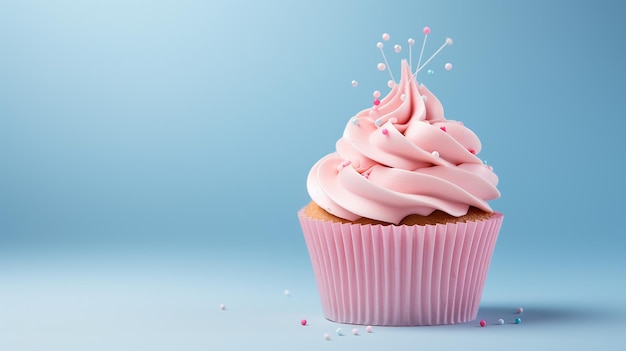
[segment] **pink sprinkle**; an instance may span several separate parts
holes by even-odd
[[[481,327],[485,327],[487,323],[486,322],[485,320],[481,320],[479,323]]]
[[[387,129],[385,128],[382,129],[382,134],[384,135],[388,135],[389,133]]]
[[[447,132],[447,130],[445,126],[441,126],[440,129],[445,132]]]
[[[476,152],[474,149],[470,148],[469,147],[468,151],[473,154],[474,154],[475,156]]]
[[[307,321],[306,319],[302,319],[300,322],[302,326],[306,326],[307,325]]]
[[[380,104],[380,100],[379,99],[375,99],[373,102],[375,106],[378,106]]]
[[[430,34],[431,30],[430,27],[427,26],[423,28],[423,33],[426,35]]]

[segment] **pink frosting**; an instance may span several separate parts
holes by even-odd
[[[347,123],[343,136],[337,143],[335,152],[324,157],[314,165],[308,175],[307,184],[308,191],[313,201],[330,213],[351,221],[364,217],[396,224],[409,214],[428,215],[437,209],[454,216],[465,215],[471,205],[489,213],[493,211],[486,201],[500,197],[497,187],[498,179],[491,167],[487,166],[476,156],[481,151],[481,143],[477,136],[460,122],[445,119],[441,103],[424,85],[418,85],[407,62],[403,59],[401,80],[378,105],[360,112]]]

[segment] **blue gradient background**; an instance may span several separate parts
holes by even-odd
[[[610,348],[625,343],[626,290],[623,217],[625,141],[623,104],[626,52],[624,6],[619,1],[577,2],[555,1],[385,1],[246,2],[133,0],[129,1],[7,1],[0,4],[0,350],[60,350],[353,349],[442,349],[479,347],[484,350]],[[419,77],[443,101],[447,118],[462,120],[483,139],[483,156],[499,173],[502,198],[491,204],[506,216],[487,281],[478,318],[513,320],[516,307],[524,306],[523,324],[476,328],[476,323],[440,327],[378,328],[374,334],[338,337],[333,332],[340,325],[324,320],[296,211],[308,202],[304,177],[315,160],[332,151],[349,117],[370,103],[372,90],[383,89],[389,76],[374,69],[381,56],[374,44],[385,31],[403,45],[410,36],[420,43],[422,26],[433,28],[426,51],[433,52],[448,35],[455,42],[431,63],[434,74]],[[398,56],[387,48],[392,70],[399,71]],[[450,73],[441,69],[445,61],[454,63]],[[310,320],[307,328],[298,325],[301,317]],[[323,341],[325,331],[333,334],[332,342]],[[349,85],[354,78],[361,83],[356,90]]]

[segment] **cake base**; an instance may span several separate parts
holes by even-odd
[[[470,207],[467,214],[463,216],[457,217],[448,214],[442,211],[436,210],[430,216],[413,215],[409,215],[402,220],[399,225],[429,225],[477,221],[490,219],[495,213],[486,212],[474,207]],[[308,217],[315,219],[339,223],[355,224],[388,225],[393,225],[393,223],[384,222],[367,218],[361,218],[355,221],[349,221],[331,214],[312,201],[303,209]]]
[[[390,326],[408,326],[454,324],[467,322],[476,318],[489,265],[503,218],[502,214],[496,212],[488,214],[487,219],[431,225],[360,224],[319,218],[335,217],[318,207],[310,205],[298,211],[299,218],[311,260],[325,318],[339,323]]]

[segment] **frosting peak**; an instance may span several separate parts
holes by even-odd
[[[463,216],[471,205],[487,212],[493,212],[486,201],[501,196],[496,187],[498,179],[491,167],[485,165],[477,156],[481,149],[480,139],[460,122],[445,120],[442,104],[425,86],[419,85],[406,60],[401,62],[401,79],[379,103],[360,112],[347,123],[343,135],[336,143],[336,152],[325,156],[314,165],[308,175],[307,186],[310,196],[318,205],[336,216],[353,221],[362,217],[398,224],[405,217],[412,214],[428,215],[437,209],[454,216]]]

